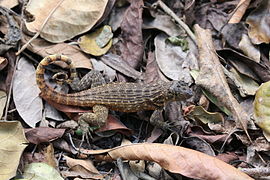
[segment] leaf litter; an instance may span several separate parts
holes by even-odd
[[[208,2],[204,1],[119,0],[85,1],[58,0],[53,2],[32,0],[28,2],[19,2],[4,0],[0,4],[0,119],[0,132],[2,143],[0,161],[3,166],[0,175],[2,179],[36,177],[46,179],[105,179],[117,177],[124,179],[132,178],[157,179],[270,179],[270,174],[266,169],[269,162],[269,97],[268,93],[270,76],[269,49],[269,38],[267,18],[269,14],[269,0],[215,1]],[[194,93],[187,101],[167,103],[160,111],[144,111],[133,113],[110,112],[106,125],[98,129],[91,127],[87,137],[81,135],[78,123],[79,116],[92,109],[75,106],[66,106],[40,97],[35,78],[35,68],[42,58],[54,54],[62,54],[71,58],[77,71],[79,80],[92,69],[100,71],[106,82],[150,82],[179,80],[187,82]],[[74,92],[66,83],[70,73],[64,64],[46,66],[46,83],[55,88],[62,88],[61,93]],[[160,123],[153,123],[153,118],[157,118]],[[52,176],[43,175],[50,170]]]

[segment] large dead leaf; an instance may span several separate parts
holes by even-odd
[[[22,152],[23,152],[27,145],[27,141],[25,138],[22,126],[21,126],[20,122],[16,121],[10,121],[8,122],[0,122],[0,145],[1,143],[0,150],[0,168],[1,170],[0,175],[0,179],[9,179],[16,175],[16,172]]]
[[[34,127],[35,127],[36,123],[40,121],[42,118],[42,111],[43,107],[42,100],[39,96],[40,91],[36,84],[35,75],[35,67],[24,58],[20,58],[17,69],[15,73],[14,79],[13,90],[13,97],[16,108],[22,118],[29,126]]]
[[[64,0],[61,4],[55,11],[49,19],[44,28],[40,34],[40,36],[47,40],[51,42],[62,42],[66,40],[70,39],[77,35],[85,32],[91,29],[102,16],[106,7],[108,0],[98,0],[100,1],[92,0],[76,0],[78,1],[70,0]],[[26,8],[27,11],[34,15],[35,21],[26,23],[27,29],[32,32],[36,32],[40,30],[44,22],[49,15],[55,8],[61,0],[31,0],[28,4]]]
[[[156,51],[155,50],[156,60],[158,65],[161,71],[169,78],[175,80],[183,80],[186,82],[191,82],[191,77],[189,74],[189,69],[184,67],[184,63],[187,58],[187,53],[183,51],[181,47],[172,45],[171,44],[166,42],[167,35],[163,34],[159,34],[155,39],[155,43]]]
[[[202,29],[199,25],[195,25],[195,30],[197,35],[199,51],[199,58],[200,70],[199,75],[195,80],[197,85],[199,85],[211,93],[220,100],[220,104],[224,105],[227,108],[231,111],[233,115],[238,127],[243,129],[249,138],[247,130],[247,122],[249,118],[246,112],[242,108],[241,106],[232,94],[228,85],[225,75],[224,75],[222,66],[215,51],[214,45],[213,45],[210,31]]]
[[[202,153],[194,150],[172,145],[164,144],[157,144],[145,143],[143,144],[135,144],[118,147],[112,149],[104,150],[89,150],[88,153],[96,155],[96,159],[109,161],[114,160],[121,158],[127,160],[145,160],[157,162],[160,165],[165,169],[171,172],[175,173],[179,173],[183,175],[188,177],[197,179],[218,180],[247,180],[252,179],[247,175],[238,170],[232,166],[216,158]]]

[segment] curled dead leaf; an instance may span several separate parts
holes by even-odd
[[[179,173],[183,175],[188,177],[197,179],[218,180],[249,180],[254,179],[238,170],[232,166],[216,158],[202,153],[194,150],[172,145],[167,144],[149,143],[145,143],[141,144],[134,144],[123,146],[117,147],[112,149],[102,150],[88,150],[87,153],[90,154],[95,155],[96,159],[109,161],[114,160],[121,158],[127,160],[144,160],[153,161],[157,163],[167,170],[174,173]]]

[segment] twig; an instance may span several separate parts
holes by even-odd
[[[26,49],[29,44],[38,37],[44,28],[48,21],[56,10],[62,3],[64,0],[59,1],[58,3],[49,14],[43,23],[40,29],[27,43],[23,45],[21,49],[15,54],[18,55],[22,52],[22,51]]]
[[[196,38],[194,34],[190,29],[176,14],[164,3],[160,0],[158,0],[157,2],[157,6],[158,4],[163,10],[165,12],[173,18],[186,32],[193,41],[196,45],[197,44],[196,42]]]

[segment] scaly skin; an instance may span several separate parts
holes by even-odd
[[[186,84],[180,81],[162,82],[149,84],[143,83],[126,83],[120,82],[107,84],[95,87],[79,92],[68,94],[57,92],[50,87],[45,83],[44,76],[45,71],[44,67],[56,61],[62,61],[66,63],[70,69],[70,80],[72,81],[76,75],[76,71],[70,58],[62,55],[51,55],[44,58],[39,64],[36,71],[36,82],[41,91],[41,96],[45,98],[60,104],[87,107],[93,107],[94,113],[87,113],[83,118],[83,120],[90,118],[89,122],[94,122],[100,126],[105,124],[108,114],[108,109],[124,112],[135,112],[145,110],[153,110],[162,108],[167,102],[171,101],[184,100],[192,96],[192,92]]]

